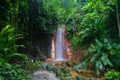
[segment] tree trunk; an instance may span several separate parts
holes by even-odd
[[[116,2],[116,15],[118,27],[119,33],[120,36],[120,26],[119,15],[119,10],[118,12],[119,8],[118,10],[118,4]]]

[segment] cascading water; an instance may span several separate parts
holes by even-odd
[[[57,31],[55,41],[55,54],[56,52],[55,57],[55,61],[68,61],[67,56],[66,58],[67,50],[67,44],[66,46],[64,37],[65,29],[63,28],[58,28]]]

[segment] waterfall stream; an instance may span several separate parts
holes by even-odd
[[[66,43],[64,38],[65,30],[65,29],[60,27],[60,28],[57,29],[57,31],[55,41],[55,61],[68,61],[67,57],[68,55],[67,51],[68,47]]]

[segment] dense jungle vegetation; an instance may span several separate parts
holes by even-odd
[[[36,60],[33,64],[30,60],[32,55],[33,58],[34,56],[29,53],[32,47],[33,46],[37,44],[40,48],[41,50],[41,54],[48,58],[50,57],[50,48],[52,37],[55,32],[58,25],[64,23],[66,26],[66,37],[71,44],[73,48],[73,49],[77,49],[88,48],[82,53],[84,54],[84,58],[81,62],[74,66],[75,71],[76,70],[85,69],[90,65],[92,66],[92,70],[94,70],[98,76],[102,77],[106,80],[120,80],[120,75],[119,77],[120,71],[120,0],[0,0],[0,80],[31,80],[31,75],[36,69],[36,67],[41,66],[41,62]],[[68,76],[69,72],[64,68],[60,68],[61,73],[58,72],[54,72],[58,75],[57,76],[61,75],[62,77],[64,76]],[[56,68],[52,67],[51,69],[53,70]],[[63,79],[59,78],[62,80],[65,80]],[[80,79],[75,79],[78,80]]]

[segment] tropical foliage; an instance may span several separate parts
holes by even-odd
[[[3,80],[26,80],[31,79],[27,76],[25,76],[28,70],[24,71],[23,67],[29,67],[26,69],[35,70],[36,66],[40,66],[41,65],[38,60],[38,62],[37,62],[32,63],[29,59],[28,61],[29,54],[27,57],[27,53],[29,53],[30,49],[31,48],[33,44],[37,44],[41,47],[41,53],[50,52],[52,37],[55,33],[58,26],[60,24],[64,23],[66,26],[66,34],[67,39],[71,42],[73,49],[80,49],[86,47],[87,47],[86,51],[82,54],[84,54],[84,59],[80,64],[75,67],[76,69],[89,67],[89,65],[91,65],[93,70],[99,75],[108,71],[112,69],[119,71],[120,71],[119,67],[120,65],[120,4],[120,0],[1,0],[0,3],[0,79]],[[56,72],[57,75],[61,75],[63,77],[68,76],[69,70],[68,70],[64,68],[60,68],[61,72]],[[114,72],[112,70],[110,73],[108,72],[109,75],[112,76]],[[30,64],[27,64],[27,60],[28,62]],[[52,70],[54,71],[53,67]],[[7,75],[8,77],[5,76]],[[107,76],[106,79],[108,78]]]
[[[104,80],[119,80],[120,78],[119,74],[120,76],[120,72],[119,72],[112,70],[110,71],[108,71],[105,75],[105,76]]]
[[[86,53],[85,51],[84,57],[85,56],[84,60],[82,64],[81,63],[75,68],[81,68],[81,67],[85,68],[91,64],[92,64],[92,66],[96,71],[98,75],[103,72],[108,70],[114,67],[115,69],[115,64],[112,63],[116,63],[114,61],[120,62],[117,59],[113,61],[113,56],[115,56],[120,55],[119,40],[119,16],[118,16],[120,13],[118,9],[119,9],[119,5],[118,7],[119,1],[115,0],[104,1],[102,0],[97,1],[95,0],[88,0],[83,7],[79,8],[78,9],[70,18],[69,17],[67,21],[68,27],[68,39],[72,42],[74,47],[77,48],[83,47],[84,46],[88,46],[89,48]],[[114,15],[115,14],[117,15]]]
[[[26,74],[24,70],[23,70],[19,64],[16,63],[21,63],[21,59],[23,63],[26,59],[27,61],[27,56],[21,53],[18,53],[17,50],[18,46],[19,47],[23,45],[17,45],[16,43],[17,39],[21,38],[21,35],[18,34],[14,35],[14,28],[11,28],[10,25],[7,25],[5,28],[4,27],[0,33],[0,79],[3,80],[19,80],[24,79],[22,80],[27,80],[30,78],[24,75],[26,75]]]

